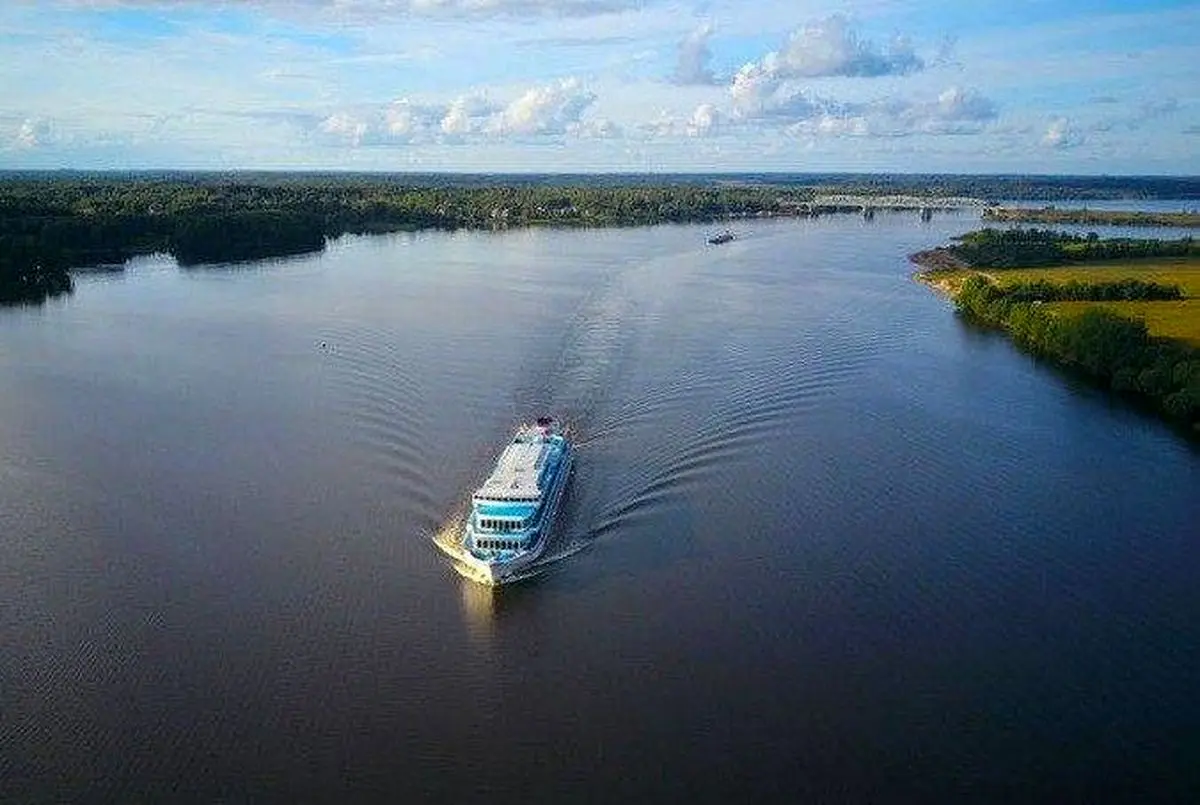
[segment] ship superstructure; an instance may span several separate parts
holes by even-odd
[[[461,570],[471,578],[493,586],[524,577],[544,551],[561,504],[571,469],[573,457],[571,445],[554,420],[543,416],[533,424],[520,427],[509,444],[502,451],[491,474],[473,495],[462,538]]]

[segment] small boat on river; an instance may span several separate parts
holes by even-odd
[[[462,533],[462,552],[458,558],[460,573],[492,587],[522,578],[530,571],[546,548],[572,470],[573,448],[557,423],[551,417],[541,417],[534,423],[521,426],[499,456],[490,476],[472,496],[471,507]]]
[[[735,236],[731,230],[725,230],[708,238],[708,243],[712,245],[720,245],[734,240]]]

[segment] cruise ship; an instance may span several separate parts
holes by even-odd
[[[559,511],[572,467],[573,451],[569,442],[553,418],[541,417],[534,424],[522,425],[500,455],[490,476],[473,495],[462,538],[462,551],[458,558],[460,572],[475,580],[494,587],[526,576],[545,550],[556,517]]]

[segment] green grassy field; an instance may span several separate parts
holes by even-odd
[[[1122,315],[1144,320],[1151,334],[1185,341],[1194,346],[1200,346],[1200,258],[1165,258],[1135,261],[1105,262],[1041,268],[995,270],[957,269],[940,269],[923,272],[918,277],[953,297],[963,280],[975,273],[981,273],[1003,286],[1040,280],[1055,283],[1075,281],[1096,283],[1135,279],[1167,285],[1178,285],[1187,298],[1173,301],[1101,302],[1059,302],[1047,304],[1047,308],[1063,315],[1075,315],[1090,307],[1101,306]]]
[[[1178,339],[1200,348],[1200,298],[1173,301],[1101,302],[1059,302],[1047,304],[1047,308],[1060,315],[1076,315],[1089,307],[1102,307],[1125,317],[1144,320],[1150,335]]]
[[[1136,279],[1168,285],[1178,285],[1188,299],[1200,299],[1200,258],[1166,258],[1127,262],[1106,262],[1042,268],[1014,269],[985,272],[1002,286],[1015,283],[1042,280],[1057,283],[1064,283],[1072,281],[1091,282],[1114,282],[1127,279]]]
[[[1129,262],[1084,264],[1065,267],[1009,270],[990,273],[1001,286],[1021,282],[1040,280],[1056,283],[1077,282],[1114,282],[1127,279],[1135,279],[1180,287],[1186,298],[1182,300],[1172,301],[1100,302],[1060,302],[1049,304],[1047,308],[1063,315],[1075,315],[1090,307],[1100,306],[1122,315],[1143,320],[1152,335],[1179,339],[1200,347],[1200,260],[1192,258],[1174,258]]]

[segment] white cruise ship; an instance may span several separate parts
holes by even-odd
[[[495,586],[524,577],[536,563],[546,548],[555,519],[559,511],[572,468],[573,453],[570,443],[552,418],[542,417],[534,424],[522,426],[501,453],[490,476],[473,495],[462,538],[462,552],[459,558],[459,571],[476,581]]]

